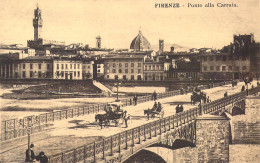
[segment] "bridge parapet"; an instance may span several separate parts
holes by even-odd
[[[132,154],[152,144],[156,143],[161,142],[162,135],[170,135],[171,131],[178,133],[178,135],[187,139],[188,140],[194,141],[193,137],[195,132],[191,134],[192,128],[187,128],[187,124],[191,124],[197,117],[203,113],[206,114],[215,112],[223,109],[227,105],[243,100],[246,96],[246,92],[242,92],[227,97],[219,99],[207,104],[173,115],[133,128],[114,135],[103,139],[102,141],[95,142],[91,144],[88,144],[66,152],[55,155],[50,157],[50,163],[77,162],[84,161],[91,162],[100,162],[121,161],[127,158],[127,155]],[[260,87],[257,87],[249,90],[249,94],[254,94],[260,91]],[[220,129],[215,131],[221,131],[226,132],[227,127],[222,128],[225,126],[220,124]],[[219,159],[224,161],[229,157],[225,155]],[[205,122],[205,129],[215,125],[207,125]],[[216,119],[216,118],[212,120],[223,120],[221,119]],[[196,145],[197,141],[198,134],[196,137]],[[226,143],[226,139],[225,138],[224,143]],[[207,130],[203,131],[207,133]],[[214,156],[218,155],[214,153]],[[223,143],[223,142],[217,142],[218,143]]]

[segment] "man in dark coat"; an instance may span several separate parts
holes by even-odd
[[[180,108],[179,110],[180,107],[179,106],[179,103],[176,107],[176,113],[179,113],[180,112]]]
[[[35,155],[33,150],[34,144],[31,144],[30,147],[31,148],[26,150],[26,155],[25,162],[33,162],[35,159]]]
[[[38,156],[36,156],[36,160],[40,162],[41,163],[48,163],[48,157],[43,153],[45,152],[40,152]]]
[[[179,112],[183,112],[183,106],[182,104],[179,108]]]

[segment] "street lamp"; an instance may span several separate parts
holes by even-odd
[[[121,86],[121,83],[119,83],[118,79],[116,84],[115,82],[115,86],[117,87],[117,99],[114,101],[119,102],[120,100],[118,98],[118,89],[120,84]]]
[[[32,117],[28,117],[27,120],[28,124],[29,125],[25,126],[28,136],[28,150],[29,158],[31,158],[30,154],[31,156],[30,147],[30,137],[32,125]]]

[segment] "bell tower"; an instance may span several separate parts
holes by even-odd
[[[102,37],[98,36],[96,38],[96,47],[97,49],[101,49],[101,38]]]
[[[41,35],[42,27],[42,23],[43,21],[41,15],[41,11],[38,6],[38,5],[37,3],[37,7],[34,11],[33,28],[34,26],[34,39],[35,41],[41,38],[42,38]]]

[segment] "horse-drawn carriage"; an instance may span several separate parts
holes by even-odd
[[[159,115],[162,111],[162,107],[160,102],[158,102],[158,104],[155,102],[152,108],[153,109],[149,109],[149,108],[145,110],[144,109],[144,114],[145,116],[146,114],[149,121],[149,117],[155,118],[154,117],[156,116],[154,115]]]
[[[111,121],[115,123],[115,126],[118,126],[119,120],[124,118],[125,117],[127,112],[122,110],[121,108],[120,110],[120,106],[123,105],[119,102],[112,102],[114,103],[109,103],[105,109],[105,112],[107,113],[101,114],[97,114],[95,117],[96,122],[99,121],[99,125],[101,126],[101,130],[103,125],[105,126],[109,126]]]
[[[194,91],[193,92],[191,96],[191,104],[194,105],[198,102],[201,103],[201,99],[205,104],[207,100],[207,98],[206,93],[205,93],[201,91],[198,92]]]

